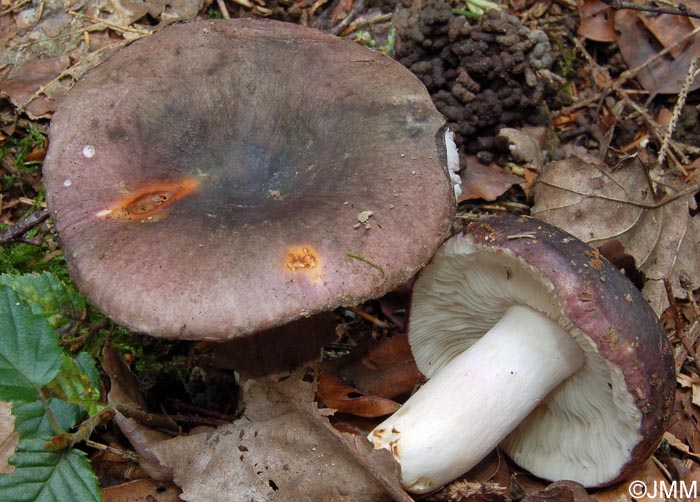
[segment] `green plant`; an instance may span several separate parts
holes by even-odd
[[[19,435],[19,444],[10,462],[16,467],[13,473],[0,475],[0,500],[10,500],[18,502],[78,500],[82,502],[100,501],[101,497],[97,479],[84,452],[74,447],[75,439],[84,437],[69,433],[86,417],[99,417],[101,413],[99,375],[93,359],[88,353],[71,354],[62,349],[59,342],[59,333],[72,332],[75,324],[85,317],[86,303],[75,290],[50,273],[18,275],[0,274],[0,400],[12,402],[16,431]]]
[[[487,0],[461,0],[466,4],[466,8],[456,8],[451,11],[455,14],[470,17],[479,17],[483,16],[484,12],[491,9],[497,10],[501,10],[500,4]]]

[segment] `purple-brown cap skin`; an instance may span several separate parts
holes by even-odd
[[[237,19],[174,25],[129,46],[87,74],[60,104],[51,124],[50,146],[43,169],[47,198],[73,279],[88,299],[121,325],[156,336],[211,340],[235,338],[318,312],[378,297],[409,279],[425,264],[448,233],[456,202],[446,165],[443,117],[436,111],[424,86],[404,67],[382,54],[309,28],[272,21]],[[372,211],[369,230],[357,222],[362,211]]]
[[[667,426],[674,403],[675,383],[674,360],[669,342],[653,311],[633,284],[596,250],[560,229],[532,218],[507,215],[483,219],[469,224],[462,233],[471,237],[476,245],[486,247],[495,252],[509,252],[539,271],[552,285],[565,315],[596,344],[599,354],[621,369],[628,389],[642,415],[641,424],[638,433],[642,438],[630,454],[628,462],[610,484],[622,479],[652,455]]]

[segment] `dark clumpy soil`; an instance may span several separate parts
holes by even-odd
[[[542,124],[546,118],[541,105],[547,97],[554,94],[555,86],[542,70],[549,70],[553,61],[552,51],[546,34],[539,30],[533,31],[522,25],[516,17],[497,11],[489,11],[481,18],[475,19],[455,14],[451,5],[443,0],[424,0],[420,8],[413,6],[413,0],[400,0],[392,23],[397,31],[395,57],[421,79],[428,89],[439,111],[446,116],[462,154],[477,154],[482,161],[491,161],[500,153],[506,153],[507,145],[496,136],[499,128]]]

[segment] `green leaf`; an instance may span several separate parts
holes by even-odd
[[[98,394],[99,396],[100,380],[100,376],[93,357],[88,352],[80,352],[75,358],[75,363],[81,372],[87,379],[89,383],[93,388],[98,390]]]
[[[28,439],[20,442],[15,455],[9,461],[17,468],[13,473],[0,475],[0,500],[16,502],[99,502],[101,498],[98,482],[85,453],[76,449],[60,452],[51,452],[44,450],[44,439]]]
[[[77,324],[85,318],[86,312],[86,302],[72,286],[67,286],[50,272],[17,275],[0,274],[0,285],[4,285],[10,288],[26,301],[34,314],[47,319],[51,327],[62,333],[70,332]]]
[[[60,371],[56,376],[45,388],[45,392],[82,407],[91,415],[100,411],[103,406],[99,403],[100,399],[99,376],[93,360],[89,354],[81,353],[76,360],[63,353]]]
[[[30,438],[41,438],[47,441],[58,433],[54,430],[50,423],[45,409],[43,405],[40,401],[36,401],[29,403],[13,403],[13,414],[15,417],[15,429],[19,434],[21,439]],[[77,423],[83,414],[78,405],[67,403],[59,399],[53,398],[49,399],[49,406],[59,426],[66,431],[72,429]]]
[[[62,352],[59,346],[57,337],[46,319],[35,315],[23,300],[9,287],[0,284],[0,400],[7,400],[28,402],[37,400],[40,389],[54,379],[60,369]]]

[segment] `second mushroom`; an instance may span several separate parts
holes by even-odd
[[[654,314],[634,285],[593,249],[563,231],[533,219],[505,216],[478,221],[445,243],[415,282],[410,317],[410,341],[418,367],[430,380],[397,412],[369,434],[376,448],[389,448],[401,466],[403,485],[416,494],[429,492],[467,472],[498,445],[517,463],[539,477],[554,480],[572,479],[590,488],[618,481],[650,456],[663,433],[673,405],[674,369],[669,343]]]

